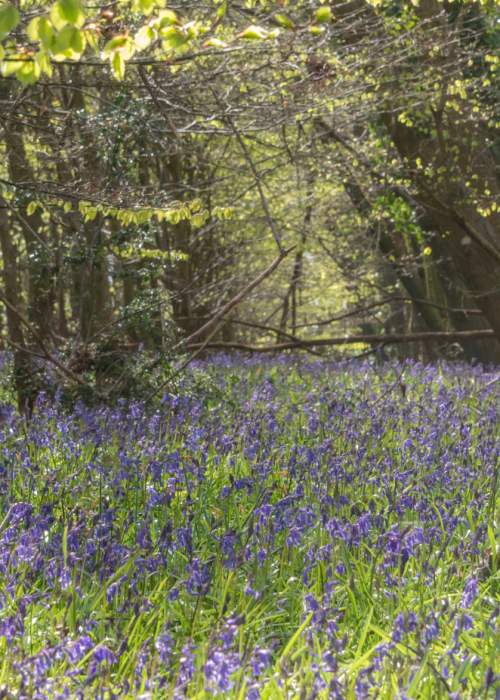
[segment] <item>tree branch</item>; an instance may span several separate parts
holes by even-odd
[[[262,345],[253,345],[235,342],[217,342],[205,344],[206,348],[225,350],[239,350],[251,352],[261,352],[266,353],[277,352],[294,349],[306,349],[310,347],[321,347],[350,345],[359,343],[372,344],[379,343],[383,345],[424,341],[444,341],[448,342],[475,339],[495,339],[495,331],[488,329],[464,331],[420,332],[405,334],[363,334],[351,336],[311,339],[302,339],[268,346]],[[201,344],[191,343],[187,346],[191,349],[197,349]]]
[[[242,289],[227,303],[206,323],[198,329],[181,343],[187,346],[192,345],[194,340],[200,336],[212,330],[217,323],[243,300],[254,289],[261,284],[264,279],[271,275],[274,271],[295,247],[294,246],[287,249],[283,249],[270,265],[266,268],[253,280]]]

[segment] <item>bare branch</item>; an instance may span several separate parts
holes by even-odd
[[[227,303],[206,323],[198,329],[182,342],[187,346],[192,345],[194,340],[200,336],[212,330],[219,321],[247,297],[250,292],[263,282],[266,278],[270,276],[274,271],[295,247],[294,246],[287,249],[283,249],[270,265],[266,268],[253,280],[242,289]]]

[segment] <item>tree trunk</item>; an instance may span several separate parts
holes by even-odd
[[[28,318],[42,338],[50,337],[53,319],[53,310],[55,297],[54,282],[54,272],[51,257],[52,253],[46,236],[44,232],[44,223],[39,209],[29,214],[24,208],[20,208],[18,204],[14,204],[15,211],[25,242],[27,258],[28,288]],[[9,174],[10,179],[15,183],[21,185],[18,194],[28,192],[22,188],[35,184],[35,177],[27,158],[21,132],[13,120],[9,120],[4,131]]]
[[[34,386],[32,382],[33,376],[32,358],[25,348],[24,334],[20,314],[21,302],[18,284],[17,261],[17,250],[13,238],[13,234],[8,215],[6,202],[0,194],[0,247],[3,264],[3,300],[5,308],[9,341],[12,345],[14,368],[14,381],[19,411],[30,416],[35,396]]]

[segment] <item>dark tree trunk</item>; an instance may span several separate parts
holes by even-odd
[[[55,297],[53,261],[51,248],[44,231],[44,223],[39,209],[29,214],[17,205],[13,205],[17,219],[24,238],[27,256],[28,290],[28,318],[42,339],[50,337],[53,321],[53,313]],[[23,141],[22,135],[15,123],[9,121],[4,131],[8,165],[10,179],[21,187],[17,194],[23,194],[30,191],[25,186],[29,187],[35,185],[35,177],[28,162]]]
[[[7,322],[8,337],[12,347],[14,367],[14,381],[19,411],[26,415],[30,415],[35,397],[33,377],[32,357],[26,349],[22,323],[20,315],[21,302],[18,284],[17,257],[17,250],[13,238],[13,232],[10,224],[5,200],[0,195],[0,247],[3,264],[3,300]]]

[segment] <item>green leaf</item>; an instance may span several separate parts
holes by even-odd
[[[312,35],[318,35],[324,32],[326,28],[315,25],[310,25],[309,30]]]
[[[41,72],[44,73],[50,77],[53,71],[51,62],[49,54],[45,51],[41,50],[35,55],[35,59],[40,68]]]
[[[164,7],[166,3],[165,0],[134,0],[132,4],[132,10],[135,12],[141,12],[146,15],[151,14],[156,7]]]
[[[23,67],[25,61],[21,60],[17,60],[13,57],[11,57],[10,60],[2,62],[1,71],[2,76],[7,77],[11,76]]]
[[[132,0],[132,12],[142,12],[143,15],[150,15],[156,7],[165,7],[166,4],[166,0]]]
[[[45,49],[50,49],[52,46],[54,35],[53,25],[44,17],[36,17],[30,21],[27,27],[26,32],[29,38],[34,42],[39,41]]]
[[[59,9],[60,16],[68,23],[78,26],[82,26],[85,20],[85,17],[82,11],[80,0],[58,0],[57,4]]]
[[[191,219],[191,223],[194,228],[199,228],[203,226],[205,224],[207,217],[205,212],[201,212],[203,213],[198,213],[193,215]]]
[[[0,8],[0,41],[11,32],[17,25],[19,23],[20,17],[18,10],[11,4],[7,4]]]
[[[84,51],[85,45],[85,40],[84,33],[76,28],[71,41],[71,48],[76,54],[80,55]]]
[[[23,61],[21,66],[16,72],[16,78],[21,82],[25,84],[33,84],[37,81],[41,74],[41,70],[38,64],[34,61]]]
[[[145,15],[151,14],[155,6],[155,0],[138,0],[139,7]]]
[[[85,208],[84,217],[84,221],[87,222],[93,221],[96,217],[98,213],[98,209],[95,207],[89,206]]]
[[[61,30],[67,23],[66,19],[62,15],[59,3],[56,3],[52,8],[50,14],[50,20],[56,30]]]
[[[182,27],[183,31],[187,34],[187,39],[195,39],[198,35],[200,30],[200,26],[198,22],[193,21],[189,22]]]
[[[332,11],[330,7],[326,6],[322,6],[317,9],[316,14],[316,21],[321,22],[329,22],[332,18]]]
[[[202,202],[200,199],[196,198],[189,202],[189,208],[191,212],[195,213],[200,211],[202,207]]]
[[[163,40],[163,44],[165,48],[174,50],[182,46],[187,43],[187,37],[181,30],[173,26],[171,26],[166,29],[162,29],[160,33]]]
[[[84,31],[87,44],[90,46],[95,53],[99,53],[99,39],[98,34],[94,31],[88,29]]]
[[[174,225],[178,224],[181,220],[181,216],[179,211],[177,210],[172,210],[168,212],[167,213],[166,217],[168,222]]]
[[[27,204],[26,212],[28,216],[32,216],[36,211],[38,207],[38,202],[34,201],[30,201],[28,205]]]
[[[133,56],[136,48],[136,45],[133,39],[126,35],[117,35],[110,40],[105,46],[103,52],[103,56],[111,56],[115,53],[119,52],[125,62]]]
[[[39,26],[41,18],[40,17],[36,17],[30,21],[27,26],[26,31],[28,37],[34,42],[39,40]]]
[[[107,42],[104,48],[103,53],[108,54],[118,49],[124,48],[127,43],[128,39],[127,35],[121,34],[123,35],[117,35]]]
[[[54,33],[53,28],[49,21],[46,18],[42,17],[39,22],[38,29],[39,38],[43,47],[49,49],[51,46],[53,41]]]
[[[143,50],[147,48],[154,40],[156,38],[156,34],[153,28],[149,25],[145,25],[139,29],[139,31],[135,34],[134,41],[136,46],[139,50]]]
[[[274,18],[278,24],[287,29],[294,29],[295,25],[293,21],[285,15],[281,14],[275,14]]]
[[[54,60],[60,60],[67,58],[74,60],[80,57],[84,50],[86,41],[84,32],[71,25],[66,25],[56,36],[53,44]]]
[[[73,27],[69,25],[65,25],[56,35],[54,41],[53,49],[55,54],[64,54],[65,51],[70,48],[73,38],[74,31],[75,31]]]
[[[216,12],[217,19],[221,19],[222,18],[226,15],[227,11],[227,0],[224,0],[220,6],[217,10],[217,14]]]
[[[162,28],[168,26],[173,25],[178,23],[178,19],[176,13],[171,10],[161,10],[158,16],[159,27]]]
[[[269,33],[265,29],[259,26],[255,25],[251,25],[238,35],[239,37],[247,40],[263,40],[269,37]]]
[[[221,40],[216,37],[212,37],[203,43],[204,48],[205,47],[211,47],[220,49],[229,47],[227,43]]]
[[[121,51],[118,50],[113,53],[111,61],[111,66],[114,77],[118,80],[123,80],[125,73],[125,61]]]

